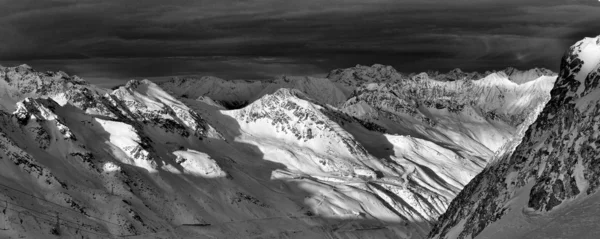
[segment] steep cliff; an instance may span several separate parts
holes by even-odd
[[[596,226],[584,223],[595,218],[596,211],[590,206],[597,197],[599,172],[598,167],[598,128],[600,93],[598,86],[600,79],[600,37],[583,39],[571,47],[565,54],[562,60],[559,76],[551,92],[551,99],[535,121],[526,132],[524,138],[512,154],[507,154],[500,158],[473,179],[453,201],[450,207],[430,233],[432,238],[515,238],[519,237],[534,238],[545,238],[553,233],[562,238],[591,238],[599,232]]]

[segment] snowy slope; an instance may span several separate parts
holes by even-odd
[[[115,236],[137,236],[145,238],[260,237],[374,238],[421,237],[429,230],[429,212],[407,205],[438,205],[430,209],[439,215],[450,199],[446,197],[439,199],[435,191],[414,194],[416,186],[406,186],[401,183],[401,168],[387,167],[366,152],[364,148],[336,123],[330,120],[331,115],[322,112],[326,106],[314,104],[297,91],[279,90],[242,110],[220,112],[219,108],[194,100],[184,103],[172,97],[153,83],[146,81],[133,81],[109,93],[88,85],[82,86],[81,93],[57,90],[55,98],[24,98],[15,104],[14,111],[2,112],[1,142],[2,180],[0,199],[8,203],[8,209],[2,213],[4,231],[0,231],[1,237],[49,238],[53,232],[64,238],[105,238]],[[270,103],[291,118],[303,112],[314,118],[315,136],[340,144],[328,147],[300,140],[293,134],[258,135],[246,123],[231,116],[254,114]],[[293,156],[304,159],[321,157],[336,166],[331,172],[328,168],[311,168],[309,163],[301,161],[293,168]],[[293,146],[283,154],[276,152],[283,138]],[[28,79],[33,71],[12,79],[16,81]],[[315,125],[321,120],[326,122],[327,129],[321,130]],[[304,123],[285,125],[300,130]],[[378,176],[374,171],[383,169],[390,171]],[[396,192],[403,192],[406,196],[398,197]],[[57,213],[60,226],[56,227]]]
[[[560,74],[551,93],[551,99],[535,121],[526,132],[523,139],[512,154],[504,154],[470,182],[452,203],[430,234],[434,238],[595,238],[600,232],[592,221],[596,221],[593,201],[597,199],[598,183],[599,176],[595,159],[597,153],[598,85],[600,78],[600,36],[595,38],[586,38],[578,42],[567,51],[562,60]]]

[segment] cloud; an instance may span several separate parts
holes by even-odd
[[[374,0],[370,1],[344,0],[320,1],[240,0],[228,1],[206,0],[138,1],[128,0],[84,1],[66,0],[60,1],[0,0],[0,61],[33,61],[42,59],[149,58],[223,56],[244,59],[263,56],[294,59],[298,62],[311,62],[305,65],[320,64],[319,69],[345,67],[361,64],[383,63],[392,65],[403,71],[444,70],[460,67],[469,70],[485,70],[507,66],[524,68],[538,66],[556,69],[563,51],[574,42],[584,36],[598,36],[600,4],[592,1],[515,1],[468,0],[448,1],[435,0],[419,1]]]

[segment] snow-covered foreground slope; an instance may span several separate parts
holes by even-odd
[[[562,60],[560,74],[552,91],[550,100],[535,122],[527,130],[523,139],[512,154],[506,154],[498,159],[471,181],[452,203],[430,234],[433,238],[597,238],[600,232],[596,224],[597,220],[598,180],[600,176],[597,159],[598,151],[598,128],[600,93],[598,86],[600,79],[600,36],[595,38],[586,38],[578,42],[567,51]]]
[[[202,80],[176,80],[158,85],[146,80],[132,81],[114,90],[101,89],[63,73],[39,73],[26,66],[0,68],[0,203],[8,206],[0,216],[0,237],[53,238],[108,238],[112,237],[155,238],[424,238],[435,219],[444,212],[453,198],[486,164],[493,154],[489,143],[509,144],[517,132],[516,127],[530,121],[514,125],[501,120],[490,120],[475,110],[455,112],[433,107],[447,96],[429,88],[439,83],[424,79],[423,92],[429,92],[430,106],[410,105],[418,114],[406,114],[395,103],[406,99],[381,89],[399,87],[361,84],[357,90],[347,91],[344,85],[325,79],[302,77],[286,77],[267,82],[230,82],[212,78]],[[492,105],[509,117],[541,102],[538,98],[527,98],[516,91],[509,91],[517,100],[508,100]],[[348,108],[358,99],[382,116],[393,115],[388,121],[357,114]],[[529,92],[544,95],[543,79],[525,83],[531,85]],[[367,100],[390,96],[390,103]],[[489,87],[490,82],[483,86],[504,92],[505,85]],[[483,138],[484,134],[497,134],[503,137]],[[375,83],[384,81],[376,75]]]

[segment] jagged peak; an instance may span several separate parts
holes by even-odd
[[[494,72],[481,79],[474,81],[480,84],[485,85],[500,85],[511,86],[515,86],[518,84],[514,82],[509,80],[507,75],[503,72]]]
[[[500,70],[510,75],[517,72],[537,72],[551,75],[552,74],[557,74],[551,70],[541,67],[536,67],[529,69],[522,70],[518,68],[510,66],[502,70]]]
[[[301,91],[297,89],[291,88],[281,88],[270,94],[266,94],[250,104],[238,110],[246,111],[247,110],[253,111],[259,109],[259,110],[266,106],[271,106],[285,102],[293,102],[300,105],[304,108],[320,108],[325,106],[311,98]]]
[[[556,73],[548,69],[544,68],[533,68],[526,70],[521,70],[517,68],[513,67],[508,67],[502,70],[494,72],[497,73],[502,73],[511,81],[521,85],[539,78],[543,76],[556,76]]]
[[[474,80],[480,80],[491,74],[502,74],[511,81],[521,84],[534,80],[542,76],[553,76],[557,74],[545,68],[534,68],[527,70],[522,70],[512,67],[507,67],[506,69],[482,72],[475,71],[471,72],[464,71],[459,68],[455,68],[447,72],[443,72],[431,70],[423,72],[416,72],[408,74],[403,74],[398,72],[391,66],[376,64],[370,66],[357,65],[349,68],[332,70],[326,77],[334,82],[343,81],[350,81],[357,79],[368,82],[377,81],[383,81],[392,80],[390,81],[411,79],[414,80],[420,80],[429,79],[441,81]]]
[[[13,115],[16,115],[18,119],[25,120],[29,119],[29,115],[34,115],[36,118],[41,119],[52,120],[57,118],[56,114],[54,114],[54,110],[60,105],[53,100],[49,98],[34,98],[28,97],[21,101],[17,102],[16,109],[13,113]]]
[[[124,88],[130,89],[133,90],[137,88],[142,85],[146,85],[151,86],[149,85],[154,85],[156,84],[147,79],[140,80],[132,79],[133,80],[129,80],[124,86]]]
[[[555,89],[560,89],[554,97],[561,100],[564,103],[574,103],[576,99],[583,97],[592,91],[598,88],[600,77],[600,46],[600,36],[593,38],[586,38],[577,42],[567,50],[561,61],[561,70],[555,85]]]
[[[67,94],[67,98],[79,92],[90,90],[96,92],[104,91],[103,90],[90,84],[77,76],[70,76],[66,73],[62,71],[52,72],[53,71],[39,72],[27,65],[21,65],[17,66],[0,68],[0,88],[5,93],[1,95],[2,99],[0,102],[7,111],[14,111],[15,103],[29,97],[37,98],[42,97],[54,97]]]
[[[87,84],[87,82],[75,75],[72,76],[67,73],[63,71],[49,71],[43,72],[37,71],[29,65],[25,64],[20,65],[11,67],[0,66],[0,71],[4,71],[5,73],[12,72],[17,74],[23,76],[30,74],[35,74],[41,77],[50,77],[50,81],[54,80],[55,81],[61,79],[65,81],[72,82],[76,82],[80,84]]]
[[[581,65],[577,67],[567,67],[566,70],[571,70],[574,75],[574,80],[578,81],[580,85],[577,92],[579,93],[583,91],[582,87],[584,86],[588,88],[593,86],[589,84],[591,74],[598,75],[598,70],[600,66],[600,57],[598,57],[600,54],[600,36],[596,36],[598,37],[592,38],[586,37],[586,38],[578,42],[570,49],[571,53],[571,57],[575,57],[579,61]],[[597,87],[596,83],[593,87]],[[563,79],[568,80],[568,77]]]
[[[270,97],[276,97],[284,99],[293,98],[303,99],[308,99],[308,98],[304,93],[297,89],[289,88],[280,88],[271,94],[267,94],[261,98]]]

